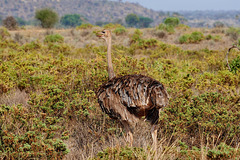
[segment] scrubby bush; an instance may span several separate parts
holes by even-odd
[[[238,56],[238,57],[232,60],[229,65],[231,69],[231,71],[235,73],[240,71],[240,56]]]
[[[37,10],[35,14],[35,18],[41,22],[41,26],[44,28],[53,28],[56,23],[57,23],[59,19],[58,18],[58,14],[56,12],[49,8],[44,8],[46,9]]]
[[[103,28],[108,29],[114,29],[119,28],[123,28],[125,27],[120,24],[107,23],[109,24],[105,24],[103,27]]]
[[[175,17],[169,17],[165,19],[163,23],[166,25],[172,26],[175,27],[179,25],[180,23],[180,22],[179,18]]]
[[[64,39],[61,35],[57,34],[53,34],[51,35],[47,35],[44,40],[45,43],[55,43],[56,42],[61,43],[65,40]]]
[[[84,21],[84,19],[81,15],[77,14],[66,14],[68,15],[63,15],[65,16],[61,17],[60,22],[62,25],[69,27],[75,27],[81,25]]]
[[[10,36],[10,34],[6,28],[2,27],[0,29],[0,40],[3,40]]]
[[[87,23],[85,24],[81,24],[81,25],[76,27],[76,29],[90,29],[94,27],[92,24]]]
[[[18,28],[18,24],[15,18],[11,16],[7,17],[3,20],[3,26],[10,30],[16,30]]]
[[[126,33],[127,31],[125,27],[119,27],[121,28],[117,28],[112,32],[115,33],[117,35],[122,35]]]
[[[237,28],[231,27],[227,29],[226,34],[228,36],[230,36],[232,40],[237,40],[239,36],[240,32],[240,28]]]
[[[190,34],[185,34],[179,37],[179,42],[182,43],[197,43],[203,40],[204,38],[204,36],[202,32],[195,31],[197,32],[193,32]]]

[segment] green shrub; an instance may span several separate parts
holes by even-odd
[[[197,43],[203,40],[204,38],[204,36],[202,32],[195,31],[197,32],[193,32],[190,34],[185,34],[179,37],[179,42],[182,43]]]
[[[37,10],[35,14],[35,18],[41,22],[41,26],[44,28],[53,28],[54,26],[58,21],[59,20],[58,15],[56,12],[51,9],[47,8],[44,9],[38,10]]]
[[[6,28],[2,27],[0,29],[0,40],[3,40],[7,38],[8,37],[10,37],[10,34]]]
[[[240,71],[240,56],[238,56],[238,57],[232,60],[229,64],[230,68],[231,68],[231,72],[235,73]]]
[[[128,26],[131,27],[137,26],[139,22],[139,18],[136,14],[130,13],[132,14],[128,14],[125,18],[125,20]]]
[[[165,31],[171,34],[173,34],[175,31],[174,26],[170,25],[167,25],[162,23],[162,24],[159,25],[157,29]]]
[[[108,148],[101,152],[98,152],[97,156],[93,159],[95,160],[102,159],[120,159],[135,160],[142,159],[142,160],[147,158],[147,154],[142,148],[138,148],[134,147],[134,148],[127,147],[123,147],[119,148],[117,147],[115,148]]]
[[[117,28],[112,32],[115,33],[117,35],[122,35],[126,33],[127,32],[126,28]]]
[[[81,15],[77,14],[68,14],[64,15],[62,18],[61,16],[60,23],[63,25],[69,27],[75,27],[82,24],[84,20],[84,19]]]
[[[175,17],[169,17],[165,19],[163,23],[166,25],[175,27],[179,25],[180,23],[180,22],[179,18]]]
[[[217,148],[211,149],[209,150],[207,154],[207,157],[214,160],[223,159],[233,159],[238,157],[235,157],[237,151],[233,148],[232,147],[225,144],[226,143],[222,143],[220,144],[216,147]]]
[[[59,43],[63,43],[64,41],[64,39],[61,35],[57,34],[52,34],[54,35],[49,35],[45,36],[44,42],[47,43],[54,43],[58,42]]]
[[[120,28],[124,28],[125,27],[120,24],[107,23],[109,24],[105,24],[103,27],[103,28],[108,29]]]
[[[92,24],[86,23],[85,24],[81,24],[81,25],[76,27],[76,29],[90,29],[94,27]]]

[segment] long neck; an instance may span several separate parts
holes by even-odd
[[[108,69],[109,79],[111,79],[115,77],[114,71],[113,68],[112,60],[111,55],[111,36],[107,41],[107,46],[108,44],[107,51],[107,57]]]

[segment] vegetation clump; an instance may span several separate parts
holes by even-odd
[[[4,22],[2,22],[4,27],[5,27],[9,30],[16,30],[18,27],[18,23],[14,17],[10,16],[8,17],[7,17],[2,21]]]
[[[55,24],[59,21],[58,14],[56,12],[49,8],[44,8],[46,9],[37,10],[35,14],[35,18],[40,21],[42,27],[45,28],[53,28]]]
[[[63,43],[64,39],[65,38],[58,34],[50,34],[52,35],[47,35],[44,40],[45,43],[53,43],[58,42],[59,43]]]
[[[81,15],[77,14],[66,14],[68,15],[63,15],[65,16],[61,17],[60,22],[61,24],[67,27],[75,27],[80,25],[85,21],[83,17]]]
[[[179,41],[181,44],[184,43],[198,43],[204,39],[204,36],[202,32],[195,31],[195,32],[190,33],[192,34],[185,34],[179,37]]]

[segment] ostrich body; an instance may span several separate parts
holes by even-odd
[[[115,77],[113,70],[112,62],[111,57],[111,32],[107,30],[104,30],[98,34],[99,37],[105,39],[108,45],[108,50],[107,55],[108,63],[109,81],[101,85],[97,92],[98,101],[102,111],[109,115],[112,119],[118,119],[123,125],[127,133],[127,140],[132,147],[133,137],[133,127],[139,120],[144,118],[151,123],[152,127],[151,132],[153,140],[153,144],[156,150],[157,140],[157,129],[156,125],[158,121],[160,109],[164,108],[168,103],[169,97],[167,92],[163,85],[158,81],[146,76],[140,75],[127,75],[119,77]]]

